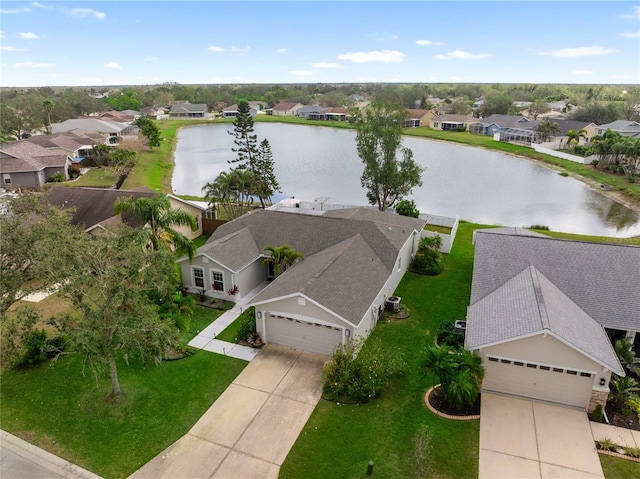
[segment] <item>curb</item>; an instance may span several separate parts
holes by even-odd
[[[443,413],[435,409],[430,405],[429,400],[430,395],[436,387],[440,387],[437,385],[430,388],[426,393],[424,398],[424,402],[426,406],[430,411],[439,416],[448,419],[461,421],[476,420],[480,419],[480,415],[462,416],[456,416]]]
[[[631,461],[640,463],[640,458],[635,458],[635,457],[620,453],[612,451],[603,450],[601,449],[597,449],[598,454],[619,458]]]
[[[2,448],[9,451],[26,460],[34,463],[62,477],[70,479],[102,479],[101,477],[40,448],[31,444],[24,440],[5,431],[0,431],[0,441]]]

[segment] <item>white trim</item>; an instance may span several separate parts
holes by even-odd
[[[534,369],[540,369],[540,365],[546,367],[553,369],[554,368],[562,369],[565,375],[567,370],[575,371],[579,374],[580,373],[587,373],[591,375],[598,376],[598,373],[594,371],[577,368],[570,366],[556,365],[549,363],[544,363],[537,361],[533,361],[527,360],[520,358],[516,358],[497,355],[491,354],[487,354],[483,356],[489,360],[489,358],[494,358],[501,362],[503,360],[512,362],[521,362],[525,365],[517,367],[522,367],[527,368],[527,364],[535,364],[537,367]]]
[[[225,275],[224,271],[211,268],[209,268],[209,278],[211,282],[211,285],[210,283],[211,289],[215,292],[224,293],[226,292],[225,283]],[[222,289],[218,290],[213,287],[214,280],[213,275],[215,273],[219,273],[222,277]]]
[[[192,284],[193,288],[198,289],[202,289],[207,290],[205,279],[205,268],[201,266],[195,265],[191,265],[191,274]],[[202,275],[203,286],[201,287],[196,284],[195,269],[198,269],[202,271]]]

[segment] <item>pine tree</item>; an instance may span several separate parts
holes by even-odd
[[[243,100],[238,103],[238,111],[233,123],[234,127],[234,131],[228,133],[234,136],[234,142],[237,147],[232,149],[238,156],[233,160],[229,160],[229,163],[238,163],[236,169],[245,169],[254,170],[257,153],[257,135],[253,134],[254,130],[253,125],[253,120],[250,113],[250,108],[248,102]]]
[[[274,171],[274,159],[268,139],[264,139],[260,144],[257,154],[254,174],[255,188],[255,193],[258,197],[263,207],[272,203],[271,198],[276,191],[280,192],[280,187]]]

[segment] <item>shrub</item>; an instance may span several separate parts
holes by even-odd
[[[545,225],[537,225],[535,224],[530,226],[526,229],[534,229],[548,231],[549,229],[549,227]]]
[[[421,239],[416,254],[409,267],[410,271],[418,274],[431,275],[439,275],[444,269],[445,265],[445,261],[443,256],[439,249],[442,243],[442,238],[438,235],[431,237],[426,237]]]
[[[632,411],[636,413],[638,417],[639,422],[640,420],[640,398],[639,396],[635,394],[631,394],[629,398],[625,401],[625,403],[630,409]]]
[[[66,178],[64,174],[60,173],[57,173],[53,175],[46,181],[49,183],[55,183],[62,182],[66,181]]]
[[[606,437],[602,440],[598,441],[598,445],[600,449],[607,451],[611,451],[616,452],[619,447],[613,440],[607,437]]]
[[[237,320],[239,323],[238,338],[244,340],[248,339],[256,330],[255,309],[253,306],[244,311],[241,315]]]
[[[463,347],[464,343],[464,332],[455,330],[455,324],[452,322],[444,322],[439,325],[436,338],[439,345],[447,345],[453,347]]]
[[[576,145],[573,150],[573,153],[580,156],[585,157],[586,157],[592,154],[592,151],[590,147],[583,145]],[[597,159],[593,161],[597,162]]]
[[[632,457],[636,458],[640,458],[640,447],[624,447],[625,454]]]
[[[362,339],[352,340],[338,346],[332,356],[332,360],[323,367],[323,392],[326,399],[339,402],[356,403],[367,403],[379,397],[391,378],[402,373],[405,367],[405,363],[399,353],[382,347],[378,342],[369,341],[366,345]]]
[[[590,418],[592,421],[602,423],[604,418],[603,413],[603,408],[601,404],[598,404],[592,413],[591,412]]]
[[[410,217],[418,218],[420,213],[413,200],[400,200],[396,206],[395,210],[397,214]]]

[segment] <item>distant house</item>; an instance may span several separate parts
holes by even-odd
[[[208,110],[206,104],[199,104],[181,103],[179,104],[173,104],[170,109],[169,114],[170,118],[205,118]]]
[[[640,248],[621,244],[588,242],[557,239],[518,228],[476,230],[474,237],[475,252],[470,303],[467,316],[465,346],[481,355],[486,372],[482,386],[482,390],[543,400],[593,411],[594,407],[606,404],[612,372],[620,376],[626,375],[611,344],[626,335],[638,348],[640,344],[640,287]]]
[[[140,129],[136,126],[125,123],[105,120],[94,118],[82,118],[80,119],[70,119],[60,123],[55,123],[51,125],[52,133],[64,133],[76,130],[84,132],[91,132],[104,134],[110,137],[109,144],[116,144],[121,137],[130,136],[137,136]]]
[[[146,188],[141,188],[134,190],[122,190],[98,188],[78,188],[54,187],[47,194],[48,201],[54,206],[62,210],[73,210],[71,223],[82,228],[92,234],[101,234],[123,223],[129,226],[136,227],[143,226],[136,218],[129,214],[115,215],[114,211],[115,203],[118,198],[129,197],[137,198],[154,196],[156,193]],[[202,235],[202,213],[205,209],[194,203],[172,195],[168,195],[172,208],[181,209],[192,214],[196,218],[198,227],[196,231],[192,231],[189,227],[179,226],[174,229],[190,239],[194,239]]]
[[[224,108],[221,112],[221,116],[224,118],[234,118],[237,116],[238,112],[238,104],[234,104]],[[257,114],[257,110],[254,108],[250,106],[250,113],[251,117],[255,117]]]
[[[140,113],[147,116],[153,117],[157,117],[157,116],[166,114],[168,111],[168,109],[164,107],[158,107],[148,106],[150,107],[145,107],[141,108]]]
[[[309,119],[312,116],[317,117],[323,114],[325,108],[318,105],[305,105],[301,107],[296,111],[296,116]]]
[[[271,110],[271,114],[274,116],[295,116],[298,109],[302,108],[304,106],[300,103],[290,102],[280,102],[274,106]]]
[[[124,123],[132,123],[141,116],[140,112],[132,110],[128,110],[122,111],[110,110],[112,111],[101,112],[97,114],[78,118],[95,118],[108,121],[112,121]]]
[[[618,133],[623,136],[636,137],[640,137],[640,123],[635,121],[625,120],[617,120],[608,124],[600,125],[596,125],[596,134],[600,136],[604,134],[609,129],[613,131]]]
[[[61,174],[68,180],[68,169],[71,163],[71,158],[66,154],[55,154],[38,145],[23,140],[0,146],[0,173],[3,188],[12,188],[39,189],[52,177],[57,174]]]
[[[253,109],[257,112],[264,110],[268,107],[268,103],[263,101],[248,101],[248,103],[251,109]]]
[[[409,116],[404,125],[406,128],[413,127],[417,127],[429,125],[430,121],[437,116],[435,112],[431,110],[415,109],[408,109]]]
[[[324,107],[318,112],[313,112],[309,113],[308,118],[312,120],[337,121],[346,121],[347,117],[347,108],[339,107]]]
[[[481,121],[477,118],[469,115],[445,114],[435,116],[429,119],[429,128],[436,130],[467,130],[472,125]]]
[[[493,136],[501,131],[511,128],[519,128],[521,124],[527,123],[529,121],[527,117],[522,116],[498,114],[494,114],[472,125],[468,129],[469,133]]]

